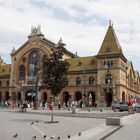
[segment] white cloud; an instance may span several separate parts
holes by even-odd
[[[44,33],[45,37],[55,42],[57,42],[61,36],[67,45],[67,49],[75,53],[77,50],[79,55],[85,56],[92,55],[96,55],[98,52],[108,27],[108,22],[110,19],[113,21],[115,30],[123,51],[127,59],[132,58],[136,69],[140,70],[140,65],[139,67],[140,59],[139,53],[140,51],[139,43],[140,41],[140,28],[139,30],[140,21],[139,17],[140,13],[140,0],[115,0],[117,1],[109,0],[58,0],[19,0],[6,0],[0,0],[0,14],[1,12],[0,21],[0,50],[1,54],[5,59],[5,61],[10,62],[9,57],[5,58],[5,54],[9,55],[14,45],[17,49],[27,40],[27,36],[30,34],[30,30],[31,26],[36,26],[40,24],[42,28],[42,32]]]

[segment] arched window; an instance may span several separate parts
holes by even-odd
[[[108,84],[112,84],[112,78],[111,74],[107,74],[105,78],[105,83]]]
[[[29,67],[28,72],[29,70],[29,76],[35,76],[36,75],[36,71],[39,67],[39,54],[37,50],[32,51],[29,55]]]
[[[0,81],[0,87],[2,87],[2,81]]]
[[[76,85],[80,85],[81,84],[81,80],[78,76],[76,79]]]
[[[21,65],[19,69],[19,80],[25,80],[25,66],[23,65]]]
[[[94,85],[94,79],[95,78],[91,77],[89,79],[89,85]]]

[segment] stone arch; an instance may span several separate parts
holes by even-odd
[[[88,100],[89,100],[89,98],[91,98],[92,99],[93,106],[96,100],[96,95],[95,92],[92,91],[88,93]],[[91,97],[90,97],[91,96]]]
[[[77,101],[82,100],[82,93],[80,92],[76,92],[75,95],[75,100]]]
[[[68,92],[64,92],[63,95],[63,102],[65,103],[66,107],[68,106],[68,102],[70,98],[70,94]]]
[[[106,106],[109,107],[111,106],[112,101],[113,97],[113,93],[112,95],[113,92],[112,89],[107,90],[106,88],[105,90],[104,93],[105,91],[105,96]]]
[[[42,102],[45,102],[43,103],[47,102],[48,98],[48,96],[46,92],[43,92],[42,95]]]
[[[21,92],[18,92],[17,95],[17,99],[20,100],[21,100]]]
[[[32,90],[28,90],[27,92],[26,90],[25,96],[25,100],[30,101],[30,102],[33,101],[34,103],[35,99],[35,94]]]
[[[50,56],[50,52],[51,54],[50,50],[48,50],[45,46],[44,48],[42,47],[38,48],[40,47],[36,47],[32,48],[34,47],[30,48],[30,47],[27,49],[23,50],[21,55],[17,57],[19,58],[17,59],[15,67],[14,70],[15,68],[15,73],[18,73],[18,69],[22,61],[22,58],[25,56],[27,56],[25,55],[35,50],[37,50],[47,55],[48,56]],[[19,78],[19,77],[18,76],[18,78]]]
[[[9,100],[10,96],[9,97],[9,92],[7,90],[5,93],[5,100]]]

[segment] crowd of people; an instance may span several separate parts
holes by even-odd
[[[63,108],[66,109],[71,110],[69,109],[73,107],[77,108],[92,107],[97,107],[97,105],[95,102],[94,104],[92,100],[87,101],[83,100],[80,99],[79,101],[71,100],[67,102],[63,102],[57,101],[59,102],[55,102],[49,101],[51,102],[44,101],[39,104],[39,107],[43,109],[44,110],[48,109],[51,110],[53,109],[51,108],[54,108],[60,110]],[[14,109],[16,107],[17,109],[18,107],[20,111],[27,111],[25,110],[29,109],[27,110],[34,109],[34,102],[32,101],[28,101],[26,100],[24,101],[20,99],[21,100],[16,100],[10,99],[8,100],[2,100],[0,103],[0,107],[4,109],[5,108],[10,108]]]
[[[136,105],[138,104],[136,100],[136,98],[129,98],[128,103],[128,109],[129,113],[131,113],[136,110]]]

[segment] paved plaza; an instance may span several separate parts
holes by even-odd
[[[75,114],[72,114],[71,111],[64,110],[58,111],[60,110],[55,110],[55,115],[54,119],[55,121],[59,121],[59,123],[49,124],[45,122],[52,120],[51,119],[50,112],[48,111],[42,110],[38,110],[36,111],[32,110],[25,112],[21,112],[20,113],[18,109],[13,110],[11,109],[1,109],[0,112],[0,125],[1,123],[0,132],[0,140],[16,140],[14,139],[21,140],[30,140],[34,139],[38,140],[44,139],[49,140],[53,139],[56,140],[60,137],[60,140],[64,140],[68,139],[68,135],[70,135],[70,140],[105,140],[103,139],[110,140],[116,140],[120,139],[124,136],[129,139],[129,135],[134,136],[133,140],[137,140],[140,136],[138,132],[140,124],[139,122],[140,116],[139,114],[129,115],[122,112],[121,113],[126,117],[122,117],[119,111],[119,113],[117,113],[110,111],[98,112],[100,111],[79,111]],[[106,126],[106,119],[105,121],[106,116],[114,117],[113,113],[114,114],[119,116],[117,117],[123,118],[124,125],[122,128],[118,129],[121,126]],[[12,137],[16,134],[19,135],[16,137]],[[46,139],[42,136],[47,135]],[[130,128],[131,132],[127,132]],[[136,136],[131,134],[133,133],[137,135]],[[81,134],[81,136],[79,136],[79,131]],[[33,136],[36,136],[36,138],[33,138]],[[114,131],[116,133],[111,133]],[[134,127],[130,127],[134,125]],[[107,134],[111,134],[110,136]],[[121,139],[125,140],[125,138]]]

